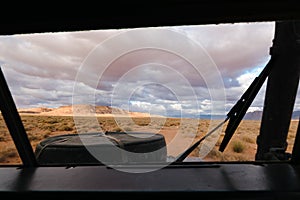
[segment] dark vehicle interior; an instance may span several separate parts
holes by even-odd
[[[297,95],[300,68],[300,6],[294,1],[275,2],[271,1],[225,1],[218,3],[211,1],[173,1],[156,3],[148,2],[138,3],[120,2],[118,7],[123,8],[116,12],[114,4],[105,4],[100,10],[88,8],[92,11],[80,16],[80,10],[72,10],[68,15],[64,15],[64,10],[57,11],[56,15],[43,9],[35,12],[39,17],[30,17],[20,10],[22,17],[8,20],[5,14],[0,14],[0,35],[7,35],[67,31],[97,30],[188,25],[204,25],[226,23],[255,22],[275,22],[275,33],[269,50],[270,58],[267,64],[228,112],[223,120],[192,145],[172,160],[168,161],[165,138],[159,134],[149,137],[146,132],[128,135],[124,132],[106,132],[105,134],[94,132],[87,134],[69,134],[50,137],[40,142],[36,149],[32,148],[5,77],[4,73],[0,72],[0,85],[1,113],[23,164],[17,165],[0,165],[0,196],[42,198],[59,197],[84,198],[94,194],[98,199],[103,196],[127,198],[166,198],[194,196],[221,199],[300,199],[300,126],[298,126],[291,154],[287,152],[287,136]],[[254,161],[230,162],[216,161],[212,162],[192,161],[184,161],[188,155],[221,126],[227,123],[224,137],[219,148],[220,153],[226,149],[251,104],[264,83],[267,83],[260,130],[257,140],[257,149]],[[103,163],[91,156],[85,147],[88,147],[91,152],[106,151],[108,156],[100,158]],[[113,148],[110,144],[120,147],[128,151]],[[136,138],[135,134],[146,136]],[[216,9],[216,5],[222,9]]]

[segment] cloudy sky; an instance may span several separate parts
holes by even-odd
[[[274,22],[263,22],[259,23],[247,23],[151,28],[111,30],[94,30],[84,31],[0,36],[0,64],[18,108],[39,107],[58,107],[63,105],[80,104],[105,105],[114,106],[133,111],[138,111],[171,116],[196,116],[208,114],[225,114],[239,98],[270,59],[269,52],[274,34]],[[263,87],[248,111],[262,110],[264,94]]]

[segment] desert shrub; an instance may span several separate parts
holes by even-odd
[[[59,123],[59,120],[55,118],[50,118],[48,119],[47,119],[46,123],[52,124]]]
[[[43,137],[44,139],[50,137],[51,133],[51,131],[46,131],[43,135]]]
[[[51,124],[52,125],[44,124],[39,124],[39,128],[43,130],[56,131],[56,126]]]
[[[7,140],[6,139],[4,136],[0,136],[0,142],[3,141]]]
[[[221,152],[218,150],[214,148],[207,154],[208,159],[209,158],[212,158],[218,160],[220,160],[222,157],[222,152]]]
[[[151,123],[151,119],[149,118],[136,118],[132,119],[136,125],[141,126],[147,126]]]
[[[39,136],[31,134],[29,134],[28,137],[29,140],[32,141],[40,141],[43,137],[44,136]]]
[[[72,127],[65,125],[61,125],[63,126],[58,127],[58,131],[71,131],[74,129]]]
[[[220,160],[223,161],[247,161],[247,158],[242,154],[235,155],[228,153],[230,154],[226,154],[226,153],[222,155]]]
[[[112,130],[115,132],[123,132],[123,128],[122,130],[120,127],[116,127]]]
[[[253,138],[246,136],[245,135],[242,139],[243,141],[254,144],[255,142],[255,140]]]
[[[24,128],[26,132],[27,132],[32,130],[32,127],[26,126],[24,127],[26,128]]]
[[[5,162],[8,158],[12,158],[18,156],[17,152],[15,151],[17,150],[11,147],[5,147],[7,148],[0,149],[0,161],[1,163]]]
[[[125,129],[123,130],[128,131],[132,131],[133,129],[131,127],[127,126],[123,128]]]
[[[245,147],[243,143],[239,141],[234,141],[233,144],[232,148],[234,152],[238,153],[242,153],[244,151]]]

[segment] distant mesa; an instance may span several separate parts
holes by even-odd
[[[247,112],[244,117],[243,119],[248,120],[261,120],[262,118],[262,111],[254,111],[250,112]]]
[[[131,112],[118,108],[116,108],[108,106],[102,106],[82,105],[67,105],[65,106],[61,106],[57,108],[47,108],[43,107],[33,108],[26,108],[18,109],[19,114],[24,115],[34,115],[55,116],[84,116],[88,115],[99,116],[105,116],[109,117],[112,116],[145,117],[150,117],[150,113],[135,112]]]
[[[254,112],[250,112],[246,113],[246,114],[243,119],[250,120],[261,120],[262,118],[262,116],[263,112],[261,111],[252,111]],[[299,120],[300,115],[300,111],[294,111],[292,114],[292,119],[295,120]]]
[[[20,114],[24,114],[22,113],[27,114],[25,113],[32,114],[38,114],[52,111],[53,109],[51,108],[40,107],[36,108],[28,108],[18,109],[18,111]]]

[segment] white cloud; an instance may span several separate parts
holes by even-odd
[[[182,108],[181,104],[178,104],[174,103],[176,104],[171,104],[170,107],[175,110],[182,110]]]

